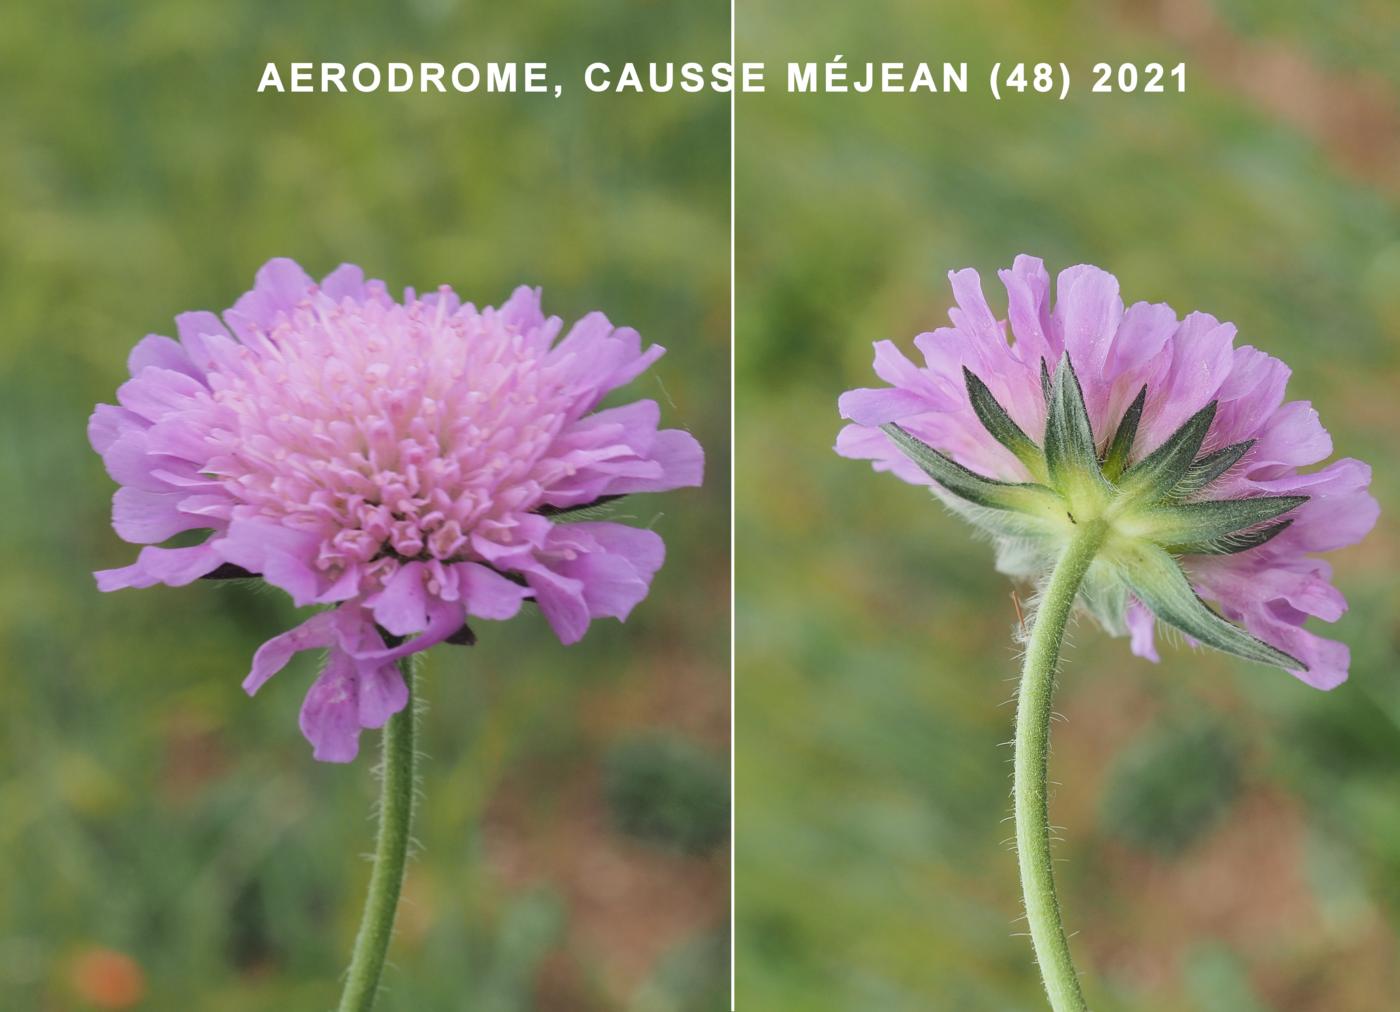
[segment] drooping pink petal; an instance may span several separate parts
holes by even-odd
[[[249,696],[255,694],[262,685],[285,666],[294,654],[305,650],[329,646],[334,638],[334,614],[330,612],[319,612],[297,626],[265,642],[255,653],[251,671],[242,684]]]
[[[553,567],[560,575],[580,581],[583,588],[583,598],[591,618],[611,617],[625,619],[636,604],[646,596],[652,577],[664,560],[664,542],[652,531],[609,522],[576,523],[558,531],[557,544],[568,547],[573,555]]]
[[[1128,606],[1125,617],[1130,634],[1130,649],[1133,654],[1153,662],[1159,662],[1160,658],[1155,645],[1155,633],[1156,619],[1152,612],[1139,602],[1133,599]]]
[[[538,564],[526,574],[526,578],[541,611],[560,641],[566,645],[578,642],[586,631],[591,618],[584,595],[585,587],[581,580],[567,577],[542,564]]]
[[[357,756],[361,731],[358,670],[354,661],[342,652],[333,649],[325,668],[306,695],[300,714],[299,723],[301,730],[313,747],[314,758],[321,761],[343,763],[351,761]]]
[[[408,702],[408,687],[396,663],[388,663],[359,669],[358,680],[359,722],[362,728],[371,729],[383,727],[390,717],[402,710]]]

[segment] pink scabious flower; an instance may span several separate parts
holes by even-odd
[[[1356,543],[1374,526],[1380,508],[1367,490],[1372,472],[1361,460],[1343,459],[1309,471],[1332,453],[1332,442],[1309,402],[1285,400],[1288,366],[1254,347],[1234,345],[1236,327],[1199,311],[1180,319],[1168,305],[1139,302],[1125,309],[1115,277],[1086,264],[1060,272],[1052,307],[1050,278],[1041,260],[1022,255],[999,275],[1008,295],[1005,319],[990,308],[975,270],[952,271],[952,324],[913,339],[924,363],[915,365],[890,341],[876,342],[874,370],[890,386],[849,391],[840,398],[840,413],[851,422],[838,436],[837,452],[931,489],[950,507],[989,533],[997,545],[999,568],[1016,578],[1040,578],[1076,525],[1101,518],[1111,531],[1080,592],[1080,602],[1114,635],[1130,634],[1133,653],[1155,661],[1155,618],[1186,633],[1190,639],[1286,668],[1313,687],[1332,688],[1347,678],[1349,648],[1305,629],[1309,616],[1332,623],[1347,609],[1326,562],[1311,555]]]
[[[257,576],[287,592],[298,606],[330,605],[258,649],[244,687],[252,695],[298,651],[324,647],[329,659],[303,704],[299,724],[320,760],[344,762],[356,757],[360,729],[379,727],[408,700],[398,660],[443,641],[472,642],[468,618],[507,619],[532,598],[564,644],[580,640],[593,617],[625,618],[644,595],[665,554],[661,537],[649,530],[593,519],[587,508],[629,494],[701,484],[703,450],[684,430],[658,429],[659,406],[650,399],[598,410],[604,395],[634,379],[665,351],[596,312],[581,318],[559,341],[561,319],[542,315],[539,289],[519,287],[502,307],[478,309],[445,287],[421,297],[409,289],[400,303],[353,265],[342,265],[317,285],[294,261],[276,258],[259,270],[254,287],[222,316],[194,311],[176,318],[179,340],[151,334],[134,347],[117,405],[98,405],[89,424],[89,439],[119,487],[113,499],[113,528],[126,541],[145,545],[134,565],[96,573],[100,590],[186,584],[201,577]],[[161,547],[174,535],[197,530],[209,535],[193,547]]]

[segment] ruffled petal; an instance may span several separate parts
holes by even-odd
[[[144,588],[160,584],[176,587],[185,585],[215,570],[225,560],[212,546],[207,544],[181,548],[143,547],[135,564],[122,568],[98,571],[94,574],[99,590],[105,592],[130,588]]]
[[[522,332],[528,332],[545,325],[546,319],[541,309],[542,291],[539,287],[519,286],[513,292],[510,298],[497,311],[506,324]],[[606,326],[606,316],[602,321]]]
[[[427,626],[429,595],[425,584],[426,568],[422,562],[414,561],[401,566],[380,593],[373,609],[375,620],[388,632],[398,637],[420,632]]]
[[[860,425],[877,426],[934,410],[925,396],[918,392],[895,388],[861,388],[841,394],[838,405],[841,416]]]
[[[274,258],[262,266],[256,274],[254,288],[239,299],[225,317],[231,329],[245,343],[261,345],[261,333],[272,326],[279,314],[289,313],[308,297],[314,286],[313,280],[295,261],[285,258]]]
[[[1322,426],[1318,414],[1309,402],[1295,401],[1284,405],[1272,414],[1257,434],[1257,442],[1251,450],[1247,463],[1251,473],[1269,466],[1297,467],[1310,465],[1322,460],[1332,453],[1333,445],[1330,436]]]
[[[834,448],[839,455],[853,459],[871,460],[874,470],[892,472],[907,483],[928,486],[933,484],[932,479],[896,448],[883,431],[855,424],[845,426],[839,433]]]
[[[180,342],[192,362],[202,375],[216,366],[214,349],[218,344],[231,342],[231,336],[215,314],[205,311],[193,311],[177,315],[175,319]]]
[[[198,406],[200,395],[208,394],[202,382],[185,373],[152,365],[144,368],[130,380],[120,386],[117,392],[118,399],[123,407],[150,422],[160,422],[169,416]]]
[[[1049,297],[1050,277],[1041,259],[1020,254],[1015,259],[1011,269],[998,272],[1007,292],[1008,300],[1008,319],[1015,341],[1012,349],[1022,366],[1038,370],[1041,360],[1051,365],[1058,361],[1063,349],[1057,335],[1052,337]]]
[[[1052,316],[1052,324],[1076,368],[1092,411],[1092,395],[1103,396],[1106,363],[1124,312],[1117,279],[1101,269],[1088,265],[1077,265],[1061,272],[1056,282],[1056,301]]]
[[[543,565],[534,566],[524,574],[543,615],[562,643],[568,645],[579,641],[587,630],[590,619],[589,609],[584,599],[584,586],[581,580],[566,577]]]
[[[342,264],[325,277],[320,286],[323,293],[334,300],[350,299],[354,301],[362,301],[366,294],[364,273],[360,267],[347,263]]]
[[[139,544],[152,544],[164,541],[183,531],[205,528],[210,525],[204,518],[182,511],[180,506],[188,497],[184,491],[161,492],[135,487],[123,487],[118,489],[113,498],[112,521],[114,530],[126,541]]]
[[[191,360],[187,352],[180,344],[168,337],[153,334],[146,337],[135,346],[128,357],[128,367],[131,375],[136,376],[148,367],[179,372],[198,380],[202,379],[202,373]]]
[[[1231,370],[1218,391],[1219,406],[1210,433],[1210,447],[1220,447],[1251,438],[1281,406],[1290,371],[1284,362],[1248,346],[1235,349]]]
[[[270,520],[260,518],[234,519],[224,537],[215,542],[215,547],[225,560],[253,573],[261,574],[265,580],[287,592],[299,607],[314,603],[323,588],[324,577],[314,565],[321,539],[317,533],[310,531],[296,531]]]
[[[467,611],[472,616],[493,620],[502,620],[514,617],[518,612],[523,601],[531,596],[531,588],[523,586],[477,563],[461,563],[454,567],[459,577],[459,593]]]
[[[647,594],[651,580],[664,561],[665,551],[663,539],[653,531],[609,522],[590,522],[571,525],[567,535],[570,542],[578,547],[576,556],[555,567],[562,575],[579,580],[583,585],[583,598],[591,617],[613,617],[624,621],[632,610]]]
[[[134,412],[122,407],[99,403],[90,417],[87,430],[89,442],[98,453],[103,453],[120,437],[130,431],[145,429],[149,424]]]
[[[1176,431],[1183,422],[1215,398],[1234,362],[1233,345],[1236,328],[1231,324],[1222,324],[1212,315],[1196,312],[1184,318],[1171,339],[1172,358],[1168,372],[1159,382],[1150,385],[1137,445],[1142,453],[1150,452]]]

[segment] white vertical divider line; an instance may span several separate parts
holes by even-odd
[[[736,363],[737,305],[736,220],[737,75],[731,89],[729,127],[729,296],[730,330],[729,364],[730,378],[730,653],[730,890],[730,1012],[737,1010],[737,774],[736,749],[737,729],[736,688],[737,654],[736,597],[736,560],[737,444],[736,413],[737,406]],[[729,0],[729,59],[731,68],[737,68],[737,0]]]

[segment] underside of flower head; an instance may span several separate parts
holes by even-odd
[[[1134,652],[1156,660],[1152,629],[1157,619],[1201,643],[1288,670],[1313,685],[1328,689],[1346,678],[1347,648],[1303,629],[1307,616],[1336,620],[1346,603],[1330,585],[1328,565],[1306,554],[1351,543],[1372,527],[1378,508],[1366,491],[1370,470],[1358,461],[1341,460],[1313,473],[1298,470],[1327,456],[1332,446],[1307,403],[1282,403],[1287,368],[1252,348],[1233,346],[1234,328],[1199,312],[1179,321],[1169,307],[1140,303],[1124,310],[1113,277],[1093,267],[1074,267],[1060,274],[1057,302],[1051,308],[1049,278],[1039,260],[1022,256],[1002,275],[1009,297],[1008,321],[998,320],[986,304],[973,271],[951,274],[958,307],[951,312],[954,325],[915,339],[927,365],[918,368],[886,341],[877,345],[876,370],[892,387],[852,391],[841,398],[842,413],[852,421],[836,444],[843,455],[865,458],[911,482],[928,484],[945,504],[994,539],[1000,568],[1017,578],[1040,579],[1075,533],[1097,524],[1105,536],[1080,592],[1080,602],[1114,635],[1131,633]]]
[[[1082,599],[1108,628],[1121,628],[1130,593],[1161,619],[1200,642],[1249,659],[1305,672],[1308,665],[1227,622],[1198,598],[1176,560],[1181,555],[1229,555],[1264,545],[1292,522],[1279,518],[1305,503],[1308,496],[1263,496],[1218,500],[1208,498],[1213,482],[1249,449],[1249,441],[1202,456],[1201,446],[1219,403],[1213,401],[1194,415],[1153,452],[1137,460],[1130,455],[1147,389],[1137,396],[1101,452],[1092,430],[1078,380],[1067,353],[1046,388],[1047,422],[1042,446],[1025,435],[977,377],[964,373],[975,412],[993,436],[1022,460],[1033,474],[1045,474],[1045,482],[1008,483],[976,475],[891,422],[881,426],[904,453],[942,488],[973,508],[960,510],[969,521],[996,537],[1013,539],[1022,551],[1051,561],[1081,527],[1098,524],[1106,530],[1104,542],[1086,579]]]
[[[593,508],[626,495],[700,484],[703,454],[684,431],[658,429],[659,406],[648,400],[597,410],[604,396],[643,372],[664,351],[593,312],[559,338],[562,322],[542,315],[538,290],[520,287],[502,307],[478,309],[446,288],[399,301],[347,264],[316,284],[293,261],[273,260],[258,273],[256,286],[220,319],[209,312],[178,316],[179,341],[152,335],[135,347],[117,405],[99,405],[88,434],[120,488],[113,501],[113,525],[123,539],[145,545],[135,565],[96,574],[100,589],[186,584],[198,578],[255,575],[289,593],[296,604],[332,606],[260,648],[244,687],[253,693],[297,651],[325,647],[330,660],[303,707],[301,725],[322,759],[345,761],[355,756],[360,728],[378,727],[407,700],[397,661],[438,642],[470,642],[469,618],[506,619],[533,599],[564,643],[578,641],[593,617],[625,617],[644,596],[665,552],[656,533],[595,517]],[[160,544],[186,531],[206,531],[206,540],[188,548]]]

